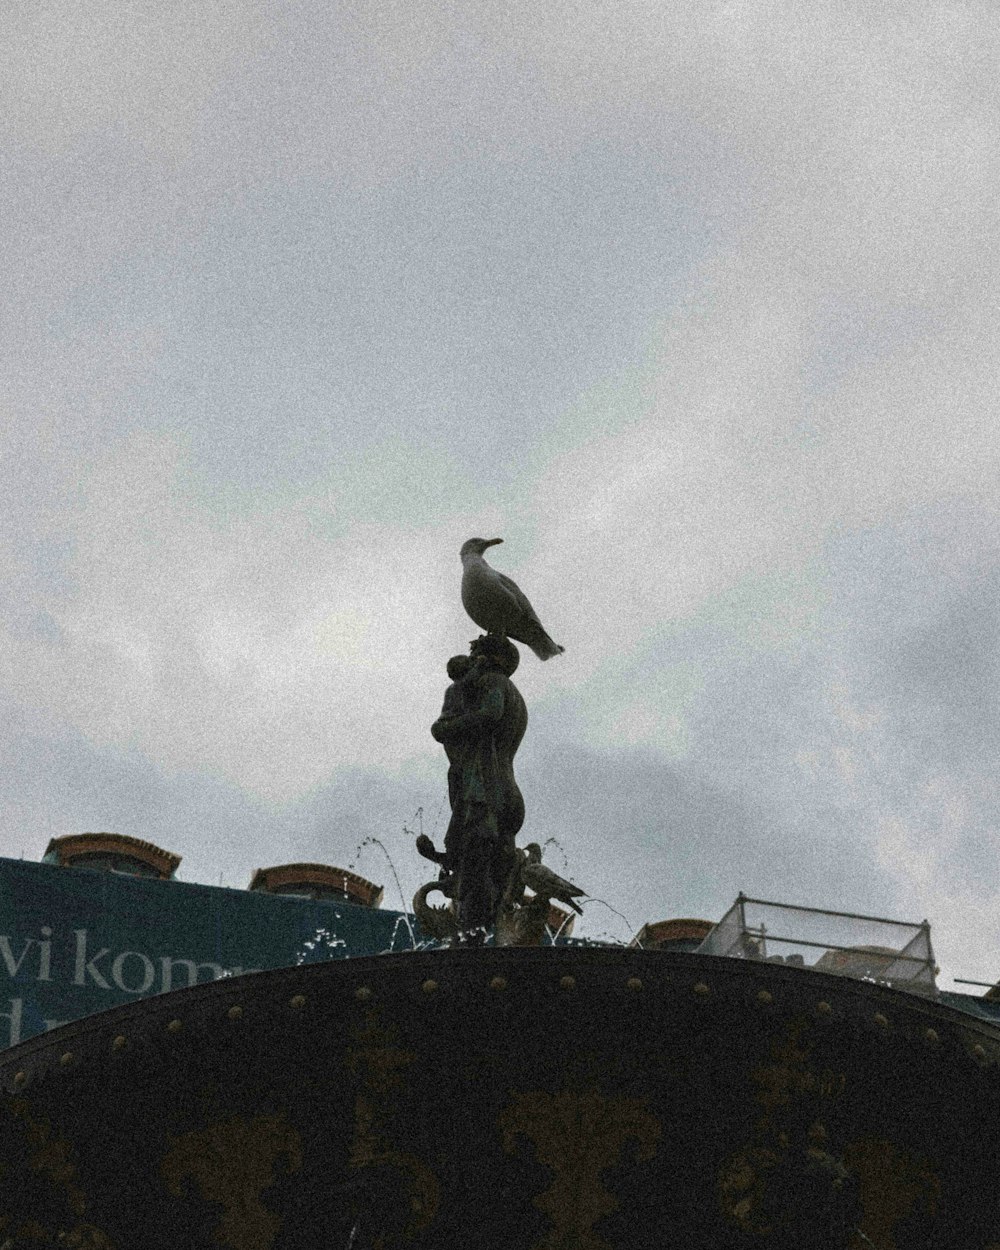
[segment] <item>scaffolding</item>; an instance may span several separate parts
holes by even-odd
[[[927,996],[936,996],[935,970],[929,922],[911,923],[750,898],[742,893],[700,945],[698,953],[781,964],[841,975]]]

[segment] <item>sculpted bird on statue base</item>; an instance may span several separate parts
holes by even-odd
[[[414,914],[423,933],[429,938],[442,941],[451,941],[458,935],[458,925],[455,915],[449,906],[434,905],[427,902],[428,895],[438,890],[447,897],[448,893],[447,882],[435,881],[421,886],[414,897],[413,902]]]
[[[486,549],[503,541],[499,538],[490,539],[472,538],[463,543],[460,553],[463,569],[461,594],[463,605],[470,618],[489,634],[506,637],[529,646],[540,660],[546,660],[563,652],[564,648],[553,641],[545,631],[526,596],[512,580],[490,567],[482,556]]]
[[[541,863],[542,853],[540,844],[532,842],[523,849],[517,849],[515,864],[507,882],[496,925],[496,943],[501,946],[535,946],[543,942],[550,916],[551,899],[555,898],[581,915],[582,911],[575,900],[586,895],[585,891],[558,875]],[[526,897],[526,888],[533,891],[533,897]]]
[[[536,898],[544,901],[547,910],[550,901],[554,899],[571,908],[578,914],[584,914],[574,899],[586,896],[586,891],[559,876],[541,862],[542,852],[540,844],[532,842],[525,847],[520,867],[520,879],[523,885],[532,891]]]

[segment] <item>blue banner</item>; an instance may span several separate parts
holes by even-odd
[[[399,912],[375,910],[340,901],[321,901],[131,876],[0,858],[0,1049],[77,1018],[136,999],[243,972],[412,948],[408,918]]]

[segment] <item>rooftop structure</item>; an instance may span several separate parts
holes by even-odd
[[[382,903],[384,889],[351,871],[328,865],[315,863],[292,863],[265,868],[258,868],[254,873],[248,888],[252,891],[315,899],[338,900],[374,908]]]
[[[699,919],[685,918],[678,918],[644,924],[629,945],[649,950],[678,950],[695,951],[715,926],[713,922]]]
[[[698,949],[700,953],[761,962],[778,963],[877,982],[897,989],[933,996],[937,995],[936,973],[928,921],[915,923],[756,899],[740,894],[732,906],[706,936]]]
[[[88,832],[50,839],[42,862],[62,866],[119,872],[131,875],[153,877],[166,880],[174,877],[182,857],[141,839],[113,832]]]

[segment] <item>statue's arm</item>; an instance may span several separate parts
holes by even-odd
[[[437,742],[444,742],[449,735],[449,729],[456,717],[441,717],[431,725],[431,733]]]
[[[482,693],[478,705],[471,711],[456,716],[438,719],[431,727],[432,736],[440,742],[476,729],[487,723],[497,722],[502,718],[505,708],[505,698],[502,684],[498,682],[490,682]]]

